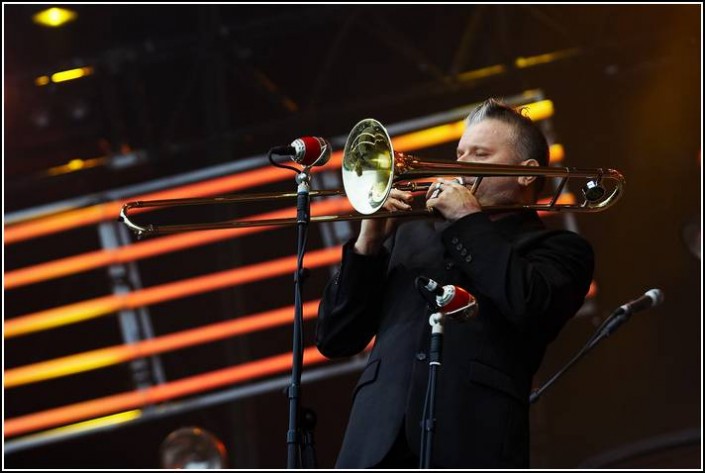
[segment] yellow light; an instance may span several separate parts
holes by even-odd
[[[77,13],[71,10],[61,8],[53,7],[36,13],[33,17],[33,21],[38,24],[49,27],[58,27],[68,22],[75,20],[77,16]]]
[[[69,160],[68,167],[70,170],[76,170],[80,169],[84,167],[84,161],[81,159],[74,159],[70,161]]]
[[[564,59],[576,55],[580,50],[576,48],[575,48],[549,53],[528,57],[518,57],[515,61],[515,66],[518,68],[526,68],[542,64],[553,62],[557,60]]]
[[[395,137],[392,140],[393,146],[398,149],[403,150],[411,150],[424,148],[452,141],[461,137],[465,127],[464,120],[437,126]]]
[[[94,72],[92,67],[83,67],[81,68],[73,69],[62,71],[52,74],[51,79],[55,83],[67,81],[77,79],[86,76],[90,75]]]
[[[560,144],[557,143],[550,145],[549,149],[550,163],[555,163],[562,162],[565,156],[565,152],[564,147]]]
[[[109,157],[103,156],[101,157],[86,159],[75,158],[71,160],[66,164],[53,167],[46,170],[45,174],[49,176],[55,176],[103,165],[107,163]]]
[[[4,389],[54,378],[66,376],[73,374],[97,369],[117,364],[123,361],[124,356],[121,357],[119,353],[115,353],[116,350],[107,349],[91,351],[86,354],[73,355],[30,365],[9,370],[5,372]],[[127,345],[124,347],[131,347],[134,345]]]
[[[49,77],[45,75],[46,76],[41,76],[36,78],[35,81],[35,85],[38,86],[42,86],[46,85],[50,82],[50,78]]]
[[[475,70],[469,71],[459,74],[457,78],[459,82],[474,80],[504,73],[506,69],[504,65],[499,64]]]
[[[552,100],[543,100],[519,106],[517,109],[527,116],[533,121],[539,121],[551,117],[554,113],[554,108]]]
[[[141,416],[142,411],[140,408],[111,415],[101,417],[64,426],[48,430],[35,434],[24,437],[26,439],[37,439],[45,437],[50,437],[55,434],[72,433],[90,430],[106,426],[119,424],[131,421]]]

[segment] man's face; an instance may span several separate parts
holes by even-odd
[[[457,161],[464,162],[486,164],[497,164],[516,165],[520,163],[521,159],[516,148],[513,128],[509,124],[493,119],[486,119],[467,127],[458,144],[457,151]],[[516,202],[520,188],[516,177],[485,177],[480,184],[475,195],[481,205],[489,205],[504,204]],[[466,177],[466,183],[474,182],[474,177]]]

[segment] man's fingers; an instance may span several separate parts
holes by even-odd
[[[383,207],[388,211],[403,210],[410,210],[412,206],[398,199],[391,197],[389,197],[385,202]]]
[[[413,201],[413,194],[410,192],[406,191],[402,191],[395,189],[391,189],[390,193],[389,198],[393,198],[399,200],[409,203]]]

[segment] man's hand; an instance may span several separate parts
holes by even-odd
[[[482,211],[482,208],[475,197],[468,188],[452,180],[438,179],[436,183],[428,190],[426,197],[426,206],[430,209],[436,209],[447,220],[453,222],[465,216]]]
[[[354,249],[358,254],[369,255],[377,254],[380,250],[386,238],[393,233],[398,225],[398,219],[392,218],[378,218],[376,219],[366,219],[362,221],[360,233],[355,244]],[[412,210],[410,204],[413,200],[413,194],[410,192],[400,191],[396,189],[392,189],[387,199],[383,205],[383,209],[391,212]]]

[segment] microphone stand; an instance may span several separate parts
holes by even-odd
[[[280,148],[271,148],[268,153],[268,158],[271,164],[280,168],[292,170],[297,173],[296,179],[297,187],[297,264],[294,276],[295,289],[294,300],[294,312],[291,380],[287,392],[289,403],[289,424],[287,434],[287,469],[296,469],[301,467],[301,443],[299,423],[300,389],[303,358],[303,285],[306,275],[306,271],[303,264],[307,239],[307,232],[310,221],[310,177],[309,170],[311,166],[305,166],[300,170],[296,168],[276,162],[273,158],[273,154],[281,152]],[[317,164],[323,155],[318,159],[313,165]]]
[[[294,276],[295,290],[292,359],[291,381],[287,391],[289,402],[289,427],[287,433],[287,469],[301,468],[302,462],[301,435],[299,421],[300,393],[301,375],[303,363],[303,283],[307,275],[307,271],[303,266],[307,237],[307,232],[310,221],[310,176],[309,171],[311,167],[325,164],[330,157],[330,144],[322,139],[318,139],[320,155],[310,165],[306,155],[306,146],[305,139],[298,139],[288,147],[278,147],[270,149],[268,153],[268,158],[271,164],[280,168],[292,170],[297,173],[296,177],[297,189],[297,264]],[[285,154],[293,151],[296,157],[292,156],[293,160],[302,165],[302,170],[276,162],[273,158],[273,154]],[[303,149],[303,155],[297,155]]]
[[[307,232],[310,221],[310,176],[306,167],[296,175],[297,189],[297,264],[294,276],[295,286],[295,299],[294,303],[295,309],[293,329],[293,353],[291,382],[288,390],[289,408],[289,428],[287,434],[287,469],[301,468],[300,448],[299,415],[301,373],[303,364],[303,312],[302,308],[303,300],[303,282],[306,276],[303,262],[307,238]]]
[[[442,312],[433,312],[429,318],[429,322],[432,327],[432,331],[429,356],[429,376],[423,412],[420,463],[419,467],[422,469],[429,469],[432,455],[433,439],[435,432],[435,406],[438,371],[441,365],[441,359],[443,335],[445,316]]]
[[[620,307],[610,315],[596,331],[590,339],[576,355],[561,369],[556,373],[545,383],[539,388],[531,393],[529,399],[529,403],[532,404],[536,402],[545,390],[549,387],[569,369],[582,358],[600,342],[611,335],[619,327],[630,318],[631,312]]]

